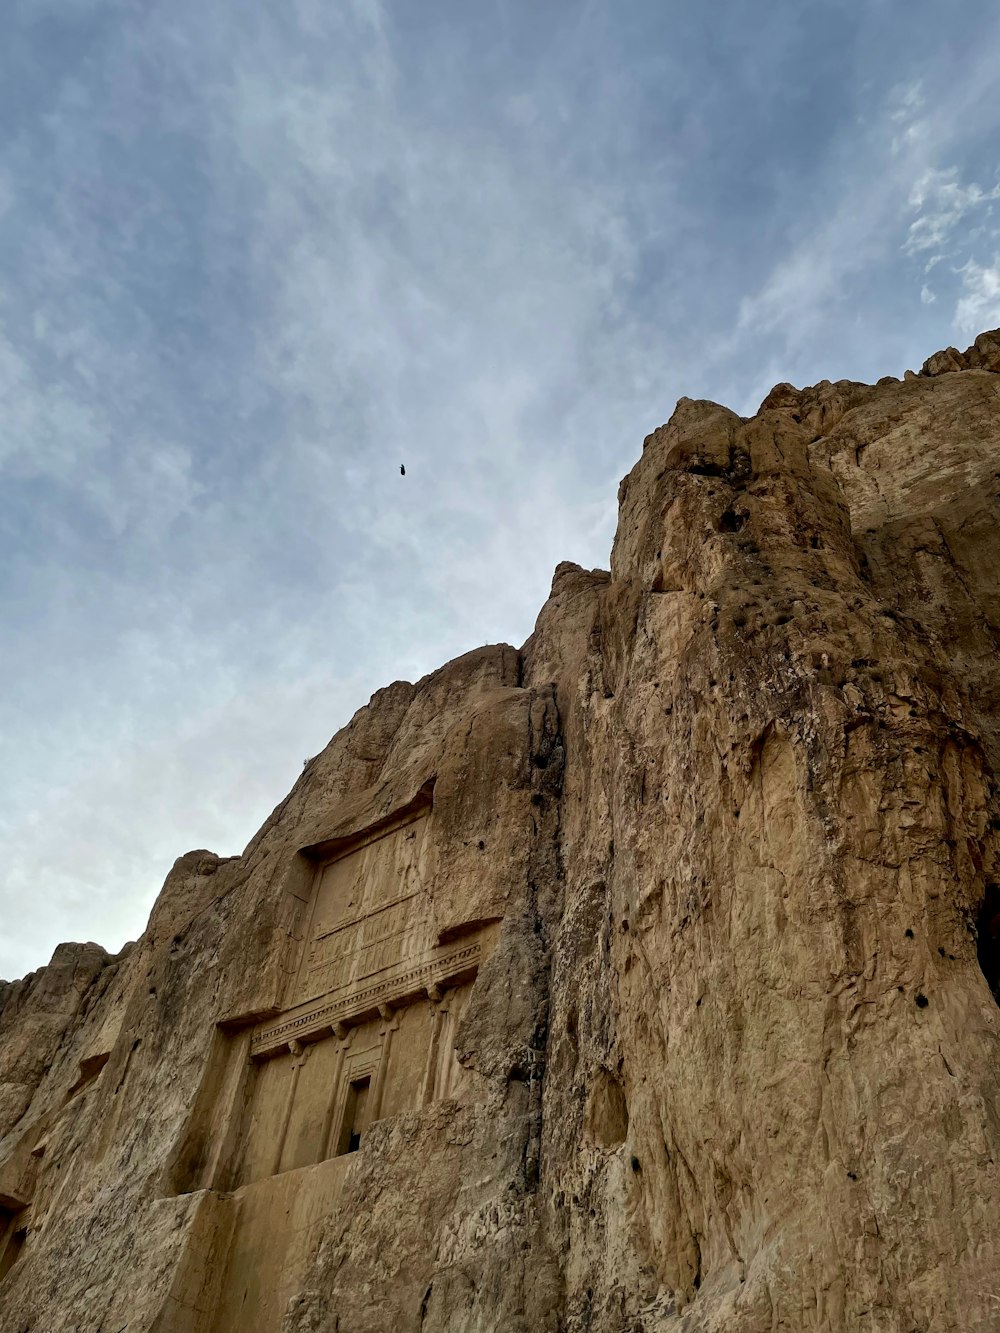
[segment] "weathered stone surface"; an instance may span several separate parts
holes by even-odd
[[[1000,1163],[1000,676],[999,672],[1000,332],[930,357],[918,377],[774,388],[753,419],[683,398],[623,483],[610,573],[561,564],[528,644],[478,649],[419,682],[381,689],[313,761],[240,858],[193,851],[174,865],[142,939],[115,960],[93,945],[62,945],[48,968],[0,989],[0,1328],[34,1333],[529,1333],[980,1332],[998,1327]]]
[[[972,346],[968,348],[964,354],[952,347],[936,353],[926,360],[919,374],[926,376],[934,376],[950,372],[971,369],[981,369],[996,372],[1000,371],[1000,331],[994,330],[979,335]]]

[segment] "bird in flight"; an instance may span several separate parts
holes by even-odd
[[[405,465],[401,464],[400,467],[400,474],[404,476],[405,476]]]

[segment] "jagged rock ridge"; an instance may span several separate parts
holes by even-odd
[[[561,564],[528,644],[478,649],[422,680],[381,689],[313,762],[238,859],[194,851],[175,863],[140,943],[113,960],[95,945],[62,945],[48,968],[0,990],[0,1328],[16,1333],[384,1333],[696,1333],[988,1331],[999,1326],[1000,891],[998,887],[1000,332],[935,355],[905,380],[776,387],[750,421],[714,404],[682,399],[623,483],[610,573]]]

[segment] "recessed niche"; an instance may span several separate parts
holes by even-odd
[[[370,1107],[370,1075],[349,1083],[343,1118],[343,1123],[336,1155],[341,1155],[354,1152],[359,1149],[363,1133],[368,1128]]]
[[[27,1236],[27,1227],[23,1209],[16,1212],[0,1207],[0,1285],[21,1255]]]
[[[589,1091],[586,1105],[584,1126],[586,1135],[596,1144],[610,1148],[619,1146],[627,1136],[629,1121],[629,1114],[624,1090],[616,1077],[608,1069],[600,1068],[596,1073]]]
[[[105,1051],[82,1059],[79,1064],[79,1076],[71,1087],[68,1096],[73,1097],[82,1091],[98,1078],[110,1058],[110,1051]]]

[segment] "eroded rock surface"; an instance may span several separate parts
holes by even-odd
[[[610,573],[561,564],[528,644],[478,649],[419,682],[381,689],[316,759],[238,859],[191,852],[174,865],[142,939],[114,960],[95,945],[61,945],[48,968],[0,989],[0,1328],[8,1333],[683,1333],[968,1333],[1000,1327],[1000,869],[1000,670],[1000,332],[936,355],[904,380],[775,387],[753,419],[683,398],[623,483]]]

